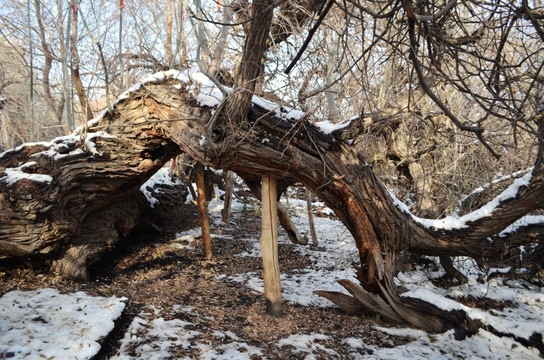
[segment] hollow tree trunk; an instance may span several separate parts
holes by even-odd
[[[84,220],[127,196],[136,189],[159,167],[173,156],[183,151],[202,164],[253,176],[270,175],[286,183],[300,181],[328,205],[353,235],[360,257],[359,284],[341,281],[354,298],[342,301],[353,305],[354,301],[392,321],[403,321],[434,332],[458,327],[461,332],[474,332],[478,326],[462,312],[449,312],[438,309],[431,304],[399,297],[393,281],[397,254],[405,249],[433,255],[498,257],[508,247],[533,241],[535,236],[542,236],[542,227],[519,229],[528,236],[499,237],[494,235],[528,212],[543,206],[544,186],[541,154],[526,185],[513,197],[500,200],[491,216],[484,216],[460,229],[435,229],[424,226],[400,207],[361,156],[337,133],[324,135],[308,122],[275,117],[255,104],[250,108],[245,126],[232,133],[227,121],[219,121],[213,132],[216,145],[225,140],[233,146],[213,146],[202,140],[209,134],[204,125],[210,120],[213,108],[199,107],[193,98],[197,90],[178,80],[168,78],[148,82],[116,104],[115,111],[96,124],[90,124],[85,144],[78,143],[77,137],[60,138],[51,143],[24,146],[0,155],[0,253],[7,256],[56,259],[65,260],[84,234]],[[540,131],[544,131],[544,122],[539,117]],[[25,180],[16,180],[18,176],[26,176]]]

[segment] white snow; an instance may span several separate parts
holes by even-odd
[[[390,195],[398,208],[412,217],[415,221],[424,226],[431,229],[440,229],[445,230],[460,229],[468,227],[468,222],[474,222],[478,220],[492,215],[500,206],[504,201],[515,198],[522,186],[527,186],[530,184],[532,177],[532,170],[523,176],[517,179],[500,194],[483,206],[467,214],[460,217],[456,216],[449,216],[439,219],[426,219],[418,217],[411,213],[408,207],[401,201],[388,189]]]
[[[293,347],[292,353],[296,354],[301,353],[308,353],[305,357],[306,360],[312,360],[317,358],[312,353],[317,350],[321,350],[327,353],[333,357],[338,357],[338,355],[333,349],[329,349],[317,342],[317,340],[326,340],[330,338],[324,334],[316,333],[312,333],[310,334],[295,334],[283,339],[278,342],[279,347],[289,346]]]
[[[172,186],[182,184],[180,179],[173,180],[175,179],[170,175],[170,170],[167,165],[165,166],[151,176],[142,186],[141,184],[140,190],[144,195],[152,208],[158,203],[157,199],[153,197],[152,191],[157,184],[163,184]],[[156,189],[155,191],[161,191]]]
[[[54,290],[44,289],[33,292],[13,292],[5,294],[0,300],[0,353],[17,352],[20,359],[30,352],[58,358],[89,358],[98,351],[97,340],[105,335],[124,306],[123,299],[92,298],[82,293],[63,295]],[[544,334],[544,294],[541,289],[523,282],[496,278],[481,284],[477,279],[483,276],[471,259],[458,258],[455,264],[469,279],[467,284],[445,289],[435,286],[431,280],[443,274],[442,270],[434,272],[422,269],[399,273],[396,282],[409,290],[401,296],[419,297],[447,310],[458,309],[466,311],[470,317],[477,319],[499,331],[527,339],[534,333]],[[166,319],[159,308],[148,307],[134,317],[121,342],[118,354],[112,359],[161,359],[175,357],[172,349],[184,349],[183,355],[195,350],[200,359],[237,359],[266,358],[267,354],[257,346],[248,344],[243,334],[236,334],[228,329],[210,330],[203,325],[210,319],[200,317],[195,309],[179,304],[173,310],[188,317]],[[456,340],[452,331],[441,334],[429,334],[418,329],[375,327],[380,331],[391,335],[407,337],[410,341],[403,345],[382,348],[364,342],[364,334],[347,338],[342,342],[349,350],[351,359],[462,359],[467,358],[490,359],[534,359],[540,356],[538,350],[527,347],[510,337],[500,337],[482,329],[477,334],[462,341]],[[354,280],[352,264],[358,257],[351,236],[337,220],[314,217],[318,234],[319,248],[297,247],[300,256],[309,256],[314,264],[311,269],[300,269],[281,276],[284,301],[302,306],[335,307],[332,303],[313,294],[314,290],[344,291],[335,281],[346,278]],[[339,358],[338,351],[327,344],[331,337],[327,332],[295,333],[278,339],[275,346],[291,352],[294,357],[308,359]],[[235,275],[219,274],[215,281],[241,282],[258,293],[263,293],[261,273],[252,272]],[[463,305],[454,299],[468,296],[510,302],[502,309],[481,310]],[[293,220],[301,231],[307,230],[306,201],[290,199],[289,206]],[[184,249],[192,249],[200,230],[196,228],[177,235],[174,242]],[[260,256],[258,238],[235,239],[246,242],[247,251],[238,256]],[[220,217],[220,201],[213,199],[210,205],[212,224]],[[236,214],[241,214],[243,205],[234,200],[232,226],[236,227]],[[280,232],[279,252],[289,241],[284,233]],[[210,338],[220,339],[220,345],[213,347],[208,343]],[[97,312],[103,317],[94,321]]]
[[[386,336],[404,336],[408,342],[403,345],[379,347],[373,343],[367,343],[363,332],[353,329],[353,335],[343,340],[340,345],[330,345],[335,330],[316,329],[312,332],[297,331],[277,338],[273,346],[291,353],[294,358],[308,359],[341,358],[337,346],[344,346],[352,359],[530,359],[540,358],[540,352],[523,344],[515,339],[528,339],[535,333],[544,335],[544,294],[541,289],[522,280],[506,280],[499,277],[486,280],[486,274],[477,268],[474,260],[467,258],[455,258],[455,266],[467,276],[469,283],[445,289],[436,286],[432,280],[444,274],[443,270],[416,269],[399,273],[394,282],[408,290],[402,296],[420,298],[446,310],[458,309],[466,311],[468,315],[499,331],[517,337],[499,336],[482,329],[476,334],[463,340],[456,340],[452,331],[441,334],[430,334],[414,328],[374,327]],[[32,358],[29,353],[59,358],[90,359],[99,349],[98,340],[106,335],[124,307],[124,299],[91,297],[81,293],[63,295],[52,289],[43,289],[32,292],[11,291],[0,298],[0,355],[15,353],[18,358]],[[162,359],[169,358],[192,359],[236,359],[267,358],[266,352],[246,337],[245,333],[234,333],[230,328],[210,329],[206,324],[215,319],[210,316],[199,315],[198,310],[180,303],[168,309],[148,306],[135,315],[119,344],[119,350],[112,359]],[[314,294],[314,290],[345,291],[335,280],[344,279],[355,281],[353,263],[358,263],[358,254],[351,235],[339,221],[330,218],[314,217],[320,247],[298,246],[294,248],[298,255],[312,259],[312,267],[281,273],[282,295],[285,302],[304,307],[335,308],[334,304]],[[215,282],[239,282],[258,294],[263,294],[264,287],[260,271],[235,274],[215,273]],[[288,203],[282,199],[298,229],[304,234],[308,229],[305,200],[290,199]],[[180,233],[171,241],[173,248],[200,251],[197,244],[201,229],[195,228]],[[237,240],[226,234],[212,234],[216,238],[221,237],[243,242],[246,250],[238,257],[260,257],[258,237],[249,236]],[[504,308],[477,309],[462,304],[457,300],[467,297],[506,302]],[[234,199],[231,227],[236,228],[237,217],[247,216],[247,206]],[[211,224],[220,224],[221,201],[213,199],[209,206]],[[170,181],[165,168],[151,182]],[[284,232],[280,230],[279,251],[290,242]],[[489,269],[501,273],[508,269]],[[325,209],[322,214],[330,214],[330,209]],[[219,345],[212,346],[210,340]]]
[[[49,146],[53,143],[49,142],[28,142],[30,143],[25,143],[21,145],[11,149],[9,149],[1,153],[0,154],[0,159],[9,154],[15,153],[20,151],[26,147],[38,146],[41,145],[45,146]]]
[[[135,359],[158,360],[172,358],[171,349],[175,348],[187,350],[191,348],[200,350],[199,359],[250,359],[251,355],[263,355],[261,350],[242,341],[233,333],[229,331],[212,331],[190,330],[195,327],[195,323],[178,319],[166,320],[161,317],[153,318],[159,310],[148,306],[149,311],[142,311],[138,316],[134,318],[121,343],[120,349],[117,355],[110,359],[115,360],[124,360]],[[198,314],[194,313],[192,307],[176,306],[174,310],[180,313],[184,313],[199,318]],[[206,336],[222,339],[224,343],[217,347],[212,347],[207,344]],[[128,356],[128,348],[133,349]]]
[[[315,122],[314,124],[317,128],[320,131],[325,134],[330,134],[335,131],[340,130],[348,126],[351,122],[352,121],[349,121],[341,123],[333,123],[330,121],[326,120],[326,121]]]
[[[520,227],[528,226],[530,225],[543,224],[544,222],[544,216],[542,215],[527,215],[523,217],[522,217],[502,231],[499,235],[502,236],[506,236],[517,231]]]
[[[0,357],[18,359],[88,359],[97,354],[100,349],[98,341],[110,333],[114,326],[114,322],[121,314],[124,309],[126,299],[114,297],[108,298],[90,296],[82,292],[71,294],[62,294],[53,289],[41,289],[32,291],[12,291],[5,294],[0,298]]]
[[[38,164],[35,162],[27,162],[15,168],[7,168],[3,170],[6,175],[0,178],[0,181],[5,181],[9,186],[20,180],[25,179],[37,182],[41,182],[50,183],[53,179],[50,175],[44,174],[27,173],[23,171],[25,168],[33,166]]]
[[[385,359],[389,360],[406,359],[422,360],[431,359],[435,360],[458,359],[479,359],[494,360],[513,359],[524,360],[535,359],[539,357],[539,350],[524,347],[511,338],[499,337],[481,329],[479,333],[462,341],[455,340],[453,331],[449,331],[443,334],[430,335],[422,331],[411,329],[400,329],[375,327],[375,328],[392,335],[407,336],[414,340],[404,345],[390,348],[379,348],[373,347],[374,352],[372,356],[355,356],[354,359]]]
[[[0,158],[5,155],[19,151],[28,146],[35,146],[40,145],[48,148],[47,149],[33,154],[29,157],[34,158],[41,156],[46,156],[51,157],[55,160],[63,159],[72,156],[76,156],[86,152],[81,148],[76,148],[68,152],[65,151],[82,139],[80,135],[71,134],[66,136],[57,137],[52,142],[32,143],[26,143],[14,149],[8,150],[0,154]],[[0,178],[0,181],[3,181],[10,185],[22,179],[26,179],[38,182],[51,183],[53,179],[49,174],[39,174],[23,171],[27,168],[30,168],[38,164],[34,161],[30,161],[13,168],[6,168],[4,171],[6,175]],[[94,139],[99,138],[117,138],[115,136],[102,131],[87,133],[85,139],[85,149],[91,154],[95,156],[103,155],[97,151]]]

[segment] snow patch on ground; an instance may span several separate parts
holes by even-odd
[[[252,355],[263,355],[261,350],[242,341],[233,333],[229,331],[210,331],[204,327],[199,327],[201,321],[200,316],[189,307],[177,306],[174,310],[181,315],[189,315],[197,320],[193,322],[176,319],[166,320],[161,317],[157,317],[158,310],[148,306],[148,311],[142,311],[138,316],[134,318],[121,342],[120,350],[111,360],[130,360],[134,359],[157,360],[170,358],[185,359],[191,359],[187,356],[179,357],[180,353],[185,354],[191,351],[199,352],[198,359],[250,359]],[[224,344],[214,348],[208,345],[206,339],[210,337],[222,339]]]
[[[41,289],[32,291],[12,291],[5,294],[0,298],[0,357],[18,359],[28,358],[61,359],[88,359],[97,354],[100,349],[98,341],[108,335],[114,327],[114,322],[124,310],[126,298],[113,297],[109,298],[90,296],[82,292],[71,294],[63,294],[53,289]]]
[[[82,293],[62,295],[52,289],[43,289],[31,296],[26,292],[14,292],[6,294],[0,300],[0,352],[17,352],[19,359],[30,351],[57,358],[89,358],[98,351],[97,340],[105,335],[124,306],[123,299],[90,298]],[[403,296],[418,297],[445,309],[463,309],[470,316],[500,331],[527,339],[534,333],[544,334],[544,294],[541,289],[522,280],[486,279],[486,274],[479,271],[472,259],[457,258],[454,265],[468,277],[468,283],[446,289],[435,286],[432,280],[444,275],[443,269],[436,271],[424,268],[399,273],[394,281],[408,290]],[[134,317],[120,344],[119,352],[112,359],[162,359],[166,358],[235,359],[267,358],[267,354],[257,346],[244,339],[244,334],[234,334],[229,329],[213,330],[205,325],[211,319],[200,316],[197,309],[178,304],[166,313],[161,309],[148,306]],[[365,343],[365,337],[347,337],[342,344],[349,347],[350,359],[505,359],[534,359],[540,356],[539,350],[525,346],[511,337],[500,337],[482,329],[475,335],[464,340],[456,340],[452,331],[441,334],[429,334],[418,329],[390,327],[374,328],[390,335],[406,337],[409,341],[405,345],[382,347]],[[346,291],[336,283],[336,279],[354,279],[355,272],[353,266],[358,257],[351,235],[339,221],[330,218],[314,217],[318,236],[318,247],[300,245],[295,248],[301,257],[310,257],[313,264],[311,268],[294,270],[281,275],[284,301],[302,306],[323,307],[335,307],[332,303],[313,294],[315,290]],[[294,333],[277,339],[275,346],[291,352],[293,357],[308,359],[339,358],[339,353],[330,345],[328,333],[316,331],[311,333]],[[257,292],[264,291],[261,272],[251,272],[234,275],[221,274],[216,277],[217,281],[240,282]],[[288,208],[299,231],[306,232],[308,228],[305,200],[290,199]],[[197,246],[200,229],[196,228],[178,234],[172,242],[181,249],[201,250]],[[477,309],[461,304],[460,300],[467,297],[507,301],[504,308]],[[260,256],[258,238],[235,239],[247,243],[247,250],[237,256]],[[230,226],[236,227],[236,217],[247,215],[248,207],[235,199],[233,205],[233,219]],[[220,218],[221,201],[214,199],[210,204],[210,221],[215,224]],[[280,230],[279,251],[290,242],[285,234]],[[220,346],[210,347],[210,339],[219,340]],[[66,336],[74,336],[62,344],[57,343]],[[26,333],[27,329],[34,335],[31,339]],[[491,269],[500,273],[507,269]],[[60,306],[67,311],[60,315]],[[99,315],[104,317],[92,320]]]
[[[326,340],[330,338],[324,334],[314,333],[310,334],[295,334],[283,339],[278,342],[279,347],[289,346],[293,347],[292,353],[295,354],[303,353],[307,353],[305,360],[312,360],[317,359],[313,354],[314,352],[319,351],[326,353],[334,358],[339,356],[333,349],[329,349],[317,342],[319,340]]]
[[[476,359],[499,360],[507,358],[524,360],[535,359],[539,357],[539,350],[526,348],[514,340],[504,337],[499,337],[481,329],[479,333],[462,341],[455,340],[453,330],[440,334],[431,335],[419,330],[376,327],[379,330],[391,335],[406,336],[415,339],[407,344],[391,348],[373,348],[374,352],[372,356],[368,356],[354,357],[354,359],[385,359],[391,360],[404,359],[431,359],[435,360],[450,359]]]

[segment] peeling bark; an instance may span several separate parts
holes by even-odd
[[[398,207],[383,184],[353,147],[334,135],[324,135],[308,122],[277,118],[254,103],[243,125],[233,134],[227,122],[220,121],[214,128],[213,137],[225,141],[214,146],[201,140],[209,133],[204,125],[211,119],[213,109],[198,106],[188,92],[185,84],[171,78],[147,83],[117,104],[114,110],[98,123],[90,125],[86,143],[56,139],[57,143],[28,145],[5,153],[0,158],[0,249],[3,255],[46,259],[60,259],[76,255],[86,232],[85,219],[126,198],[170,158],[184,152],[204,165],[257,177],[267,174],[284,184],[301,182],[329,206],[352,234],[360,256],[359,285],[342,279],[341,284],[369,311],[376,312],[391,321],[409,323],[431,331],[441,331],[456,328],[461,335],[473,333],[479,326],[462,312],[443,311],[426,302],[397,296],[397,290],[393,282],[396,260],[400,251],[405,249],[433,255],[499,256],[512,245],[500,239],[492,243],[486,240],[528,212],[542,207],[544,196],[542,161],[540,155],[527,186],[523,186],[515,197],[502,200],[492,214],[467,223],[467,227],[449,230],[433,229],[424,226]],[[50,181],[21,180],[10,184],[7,174],[17,168],[27,174],[50,175]],[[521,244],[535,239],[517,239]]]

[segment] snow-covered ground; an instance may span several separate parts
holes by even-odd
[[[109,298],[99,297],[93,297],[81,292],[70,294],[62,294],[53,289],[42,289],[30,291],[12,291],[5,294],[0,298],[0,358],[29,359],[88,359],[97,354],[100,349],[98,341],[110,333],[114,327],[114,322],[121,314],[125,306],[126,299],[114,297]]]
[[[91,297],[83,293],[61,294],[52,288],[33,291],[11,291],[0,298],[0,358],[51,359],[89,359],[99,351],[98,341],[108,333],[124,308],[126,299],[122,298]],[[396,282],[408,289],[407,295],[421,298],[447,309],[464,309],[471,316],[501,332],[512,334],[520,339],[528,339],[533,333],[544,334],[544,294],[541,289],[521,280],[507,280],[496,278],[482,283],[477,281],[478,277],[485,277],[469,259],[457,259],[456,264],[469,278],[468,284],[445,289],[435,286],[430,279],[440,277],[443,272],[420,269],[399,273]],[[200,359],[238,359],[267,358],[266,352],[242,336],[227,329],[210,331],[200,324],[199,315],[194,308],[179,303],[174,310],[187,316],[183,318],[167,319],[160,316],[160,310],[150,305],[134,317],[119,345],[119,350],[114,359],[162,359],[174,357],[173,349],[186,349],[190,346],[197,352]],[[389,334],[409,337],[410,341],[401,346],[381,348],[365,343],[364,338],[350,337],[342,341],[350,350],[350,359],[533,359],[541,356],[538,350],[525,346],[511,337],[500,337],[482,329],[478,334],[461,341],[455,339],[452,331],[441,334],[429,334],[420,330],[394,327],[375,327],[380,331]],[[313,294],[314,290],[344,291],[335,281],[339,279],[354,279],[353,263],[358,258],[352,237],[339,221],[315,217],[319,248],[299,246],[297,250],[301,257],[310,257],[314,265],[309,269],[300,269],[281,276],[284,301],[302,306],[334,307],[330,302]],[[278,348],[289,346],[294,357],[309,359],[341,358],[333,347],[327,347],[327,333],[316,330],[312,333],[296,333],[277,340],[275,344]],[[250,272],[236,275],[220,274],[215,280],[231,283],[243,283],[256,293],[263,294],[263,282],[260,273]],[[486,310],[471,308],[451,299],[467,297],[505,301],[506,308]],[[302,233],[308,228],[305,201],[290,199],[289,205],[294,221]],[[176,235],[182,247],[192,247],[199,229],[193,229]],[[258,257],[260,253],[257,239],[235,239],[248,242],[247,251],[237,256],[243,257]],[[210,205],[212,223],[218,224],[220,220],[221,202],[214,200]],[[233,216],[241,214],[242,203],[234,201]],[[210,339],[221,339],[220,346],[210,347]],[[282,234],[279,246],[290,241]]]

